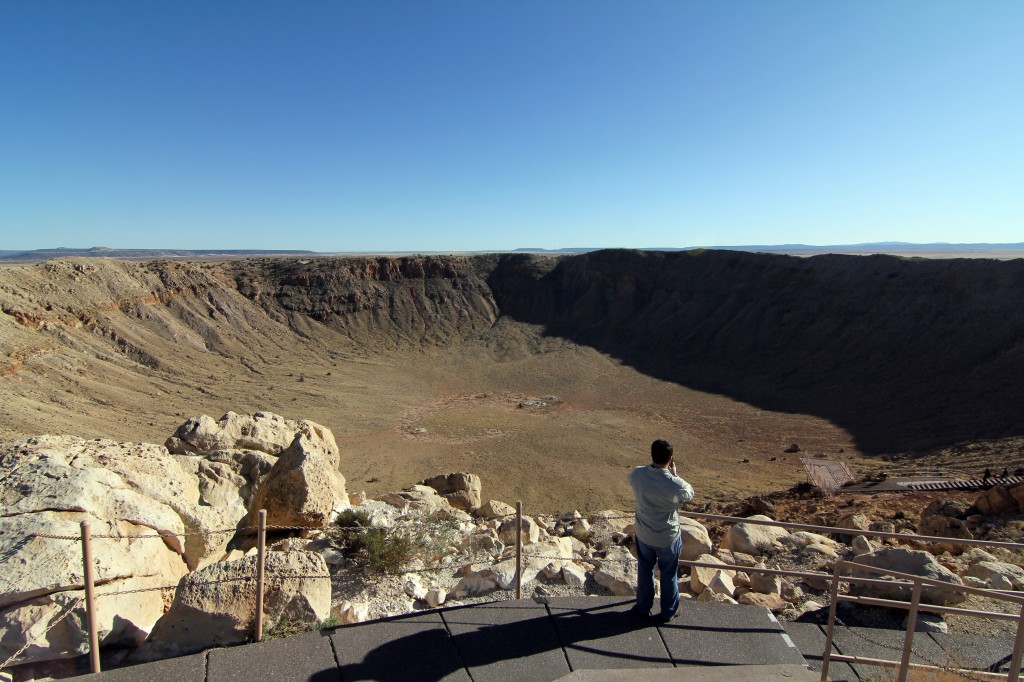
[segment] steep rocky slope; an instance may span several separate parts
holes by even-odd
[[[503,314],[544,326],[546,331],[613,355],[651,375],[703,390],[724,394],[772,410],[820,415],[852,431],[861,450],[875,453],[922,449],[961,441],[1021,436],[1024,426],[1024,290],[1024,261],[906,259],[886,256],[817,256],[809,259],[720,251],[669,253],[607,251],[554,261],[502,258],[489,278]]]

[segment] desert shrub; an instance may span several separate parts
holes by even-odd
[[[453,542],[458,530],[458,520],[436,514],[414,516],[387,528],[373,526],[370,515],[363,510],[348,509],[340,514],[330,532],[332,539],[354,562],[364,564],[370,571],[378,573],[397,573],[413,561],[420,560],[427,564],[435,562],[441,558]]]
[[[332,540],[341,548],[350,552],[356,552],[363,548],[364,535],[372,525],[372,518],[366,511],[349,508],[340,513],[328,533]]]

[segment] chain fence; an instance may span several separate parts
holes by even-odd
[[[250,548],[245,557],[251,557],[256,549],[257,573],[204,580],[203,584],[239,583],[249,585],[261,596],[268,590],[276,590],[289,581],[336,581],[340,574],[285,571],[271,571],[264,576],[262,566],[269,554],[304,551],[283,546],[265,546],[266,534],[324,532],[320,526],[253,524],[236,527],[182,532],[123,533],[107,532],[91,535],[90,540],[109,541],[188,538],[231,535],[234,539],[259,537],[258,548]],[[578,553],[545,552],[537,554],[523,551],[524,518],[520,507],[517,512],[473,518],[476,523],[487,525],[494,531],[507,519],[516,519],[515,594],[521,596],[521,581],[525,562],[574,562],[582,559]],[[145,593],[176,594],[184,579],[175,584],[122,589],[109,579],[98,581],[98,589],[92,597],[76,597],[59,612],[37,639],[83,608],[95,614],[95,600]],[[681,516],[733,523],[751,523],[850,535],[869,534],[858,530],[729,517],[680,511]],[[967,672],[952,653],[943,648],[947,661],[935,660],[923,652],[915,650],[914,654],[933,668],[967,679],[992,679],[981,672]],[[487,552],[491,562],[502,556],[509,560],[509,547],[496,551],[492,536],[469,535],[468,544],[447,549],[461,549],[468,559]],[[407,565],[375,571],[374,576],[402,576],[453,571],[453,562],[441,563],[449,554],[443,554],[436,564],[424,566]],[[537,515],[528,521],[552,529],[561,524],[563,532],[585,519],[577,513]],[[714,568],[745,571],[749,573],[776,573],[832,580],[828,573],[795,572],[726,564]],[[871,636],[861,628],[851,628],[836,615],[836,623],[851,635],[885,650],[900,651],[899,647]],[[331,525],[331,531],[355,535],[381,531],[381,525]],[[623,556],[601,556],[599,551],[584,559],[596,565],[607,563],[636,563],[631,553]],[[34,538],[73,542],[83,541],[83,535],[36,533],[25,535],[21,540],[26,542]],[[609,515],[589,514],[590,522],[635,520],[635,512],[630,511]],[[257,597],[257,611],[252,615],[253,639],[258,641],[263,637],[261,599]],[[902,541],[949,542],[950,538],[880,533],[874,535],[897,537]],[[25,644],[6,659],[0,669],[14,664],[31,644],[32,637],[27,636]],[[452,523],[451,519],[427,522],[421,518],[417,522],[432,532]],[[968,542],[963,544],[993,545],[1024,549],[1024,545],[1013,543]],[[86,587],[54,587],[50,593],[89,591]],[[360,568],[354,556],[344,555],[348,567]],[[699,566],[701,562],[681,561],[681,566]],[[401,522],[411,517],[408,513],[398,518]],[[511,586],[498,595],[511,594]],[[93,670],[99,671],[98,658]],[[346,576],[359,575],[349,572]]]

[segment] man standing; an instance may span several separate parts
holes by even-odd
[[[675,616],[679,605],[678,576],[678,564],[681,546],[677,509],[680,504],[690,501],[695,496],[692,486],[676,475],[672,444],[660,438],[651,444],[652,465],[635,467],[627,476],[636,500],[636,547],[639,564],[637,598],[633,613],[641,617],[650,617],[654,596],[654,566],[659,566],[661,593],[660,599],[661,613],[656,619],[666,623]]]

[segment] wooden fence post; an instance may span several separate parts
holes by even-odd
[[[825,647],[822,658],[822,669],[820,678],[821,682],[825,682],[828,677],[833,639],[837,605],[841,566],[842,562],[838,560],[835,565],[830,588],[830,601],[829,614],[827,626]]]
[[[258,511],[258,533],[257,546],[258,552],[257,556],[256,597],[255,638],[256,643],[262,641],[264,603],[265,583],[265,571],[266,517],[267,513],[264,508]]]
[[[909,672],[909,666],[912,649],[913,638],[916,628],[916,622],[922,593],[923,583],[919,580],[913,580],[913,586],[911,604],[907,617],[908,622],[904,642],[900,665],[897,678],[898,682],[906,682],[907,676]]]
[[[515,579],[516,589],[516,598],[521,600],[522,596],[522,507],[522,501],[516,501],[516,575]]]
[[[91,547],[91,532],[88,520],[82,520],[81,525],[81,531],[87,622],[90,646],[90,662],[93,673],[101,673],[96,607],[94,589],[94,568]]]
[[[1022,605],[1020,612],[1015,640],[1014,648],[1012,653],[1008,677],[1008,682],[1018,682],[1022,656],[1024,652],[1024,605]]]

